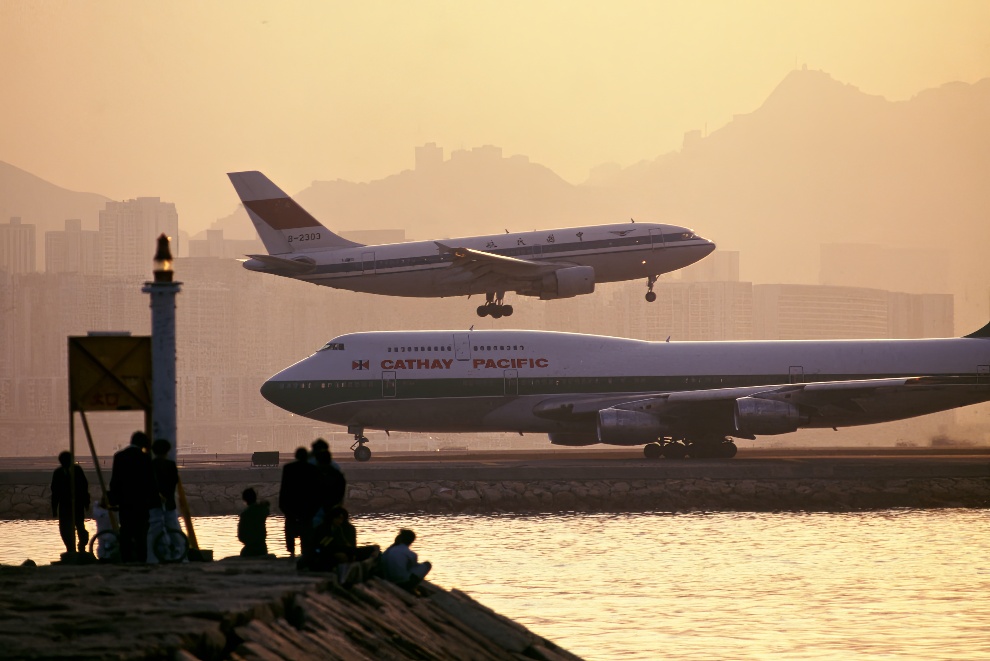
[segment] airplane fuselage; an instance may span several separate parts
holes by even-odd
[[[321,240],[319,227],[291,237],[295,252],[282,257],[307,260],[308,268],[304,271],[287,269],[251,258],[243,265],[250,270],[291,277],[316,284],[354,291],[395,296],[425,297],[471,295],[495,291],[515,291],[527,295],[541,296],[541,292],[525,279],[515,280],[494,274],[486,276],[449,268],[455,255],[441,249],[438,243],[454,245],[497,255],[539,262],[593,267],[595,283],[645,278],[676,270],[699,260],[714,249],[715,245],[683,227],[650,223],[624,223],[450,239],[438,242],[430,241],[330,249],[306,249],[308,240]]]
[[[509,431],[572,435],[576,445],[595,442],[598,411],[662,393],[713,391],[731,394],[723,403],[715,402],[704,414],[669,423],[674,434],[739,434],[732,409],[736,391],[742,398],[770,385],[805,384],[923,376],[969,384],[990,383],[990,338],[879,340],[709,342],[654,342],[554,332],[510,331],[437,331],[353,333],[336,338],[311,356],[280,372],[263,385],[262,394],[271,402],[294,413],[325,422],[356,427],[395,430],[447,432]],[[960,392],[927,391],[920,382],[911,389],[895,390],[830,408],[825,404],[803,427],[857,425],[909,417],[990,399],[990,385]]]

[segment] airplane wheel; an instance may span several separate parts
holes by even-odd
[[[488,315],[489,311],[488,306],[482,305],[477,308],[476,312],[479,317],[484,317]]]
[[[685,459],[687,452],[685,446],[679,443],[670,443],[662,447],[662,455],[667,459]]]
[[[495,307],[491,310],[490,314],[493,319],[498,319],[502,317],[503,313],[500,307]]]
[[[370,449],[364,445],[359,445],[354,451],[354,456],[357,461],[362,462],[366,462],[370,460],[372,454]]]
[[[720,457],[725,458],[733,458],[737,453],[738,449],[735,443],[730,441],[726,441],[720,445]]]
[[[645,299],[646,301],[651,303],[655,301],[658,295],[654,292],[650,291],[645,295]]]
[[[644,454],[646,458],[651,459],[657,459],[662,456],[663,450],[659,443],[650,443],[644,446]]]
[[[512,306],[510,305],[506,305],[502,307],[502,312],[503,316],[507,317],[512,315],[514,311]]]

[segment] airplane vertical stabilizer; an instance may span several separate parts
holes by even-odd
[[[227,173],[233,185],[269,254],[277,255],[318,249],[322,250],[338,248],[358,247],[362,244],[347,240],[332,232],[325,227],[263,174],[257,171]]]

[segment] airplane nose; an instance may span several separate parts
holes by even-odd
[[[270,379],[263,383],[260,389],[261,395],[268,401],[274,405],[284,410],[291,412],[296,413],[291,404],[293,400],[292,391],[289,387],[291,384],[285,381]]]

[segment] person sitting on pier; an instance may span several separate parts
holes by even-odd
[[[269,501],[258,502],[256,490],[249,487],[243,491],[242,498],[248,507],[239,515],[238,532],[238,538],[244,546],[240,553],[240,557],[260,557],[268,555],[266,539],[266,519],[269,513]]]
[[[416,593],[419,585],[432,568],[432,564],[428,561],[419,563],[417,554],[409,548],[416,538],[414,531],[407,529],[401,529],[394,542],[381,556],[381,570],[384,578],[398,585],[409,592]]]
[[[332,569],[339,564],[350,562],[354,555],[354,545],[349,541],[349,537],[345,529],[346,511],[341,507],[335,507],[330,510],[322,523],[314,529],[315,546],[312,558],[308,564],[311,569],[325,571]]]

